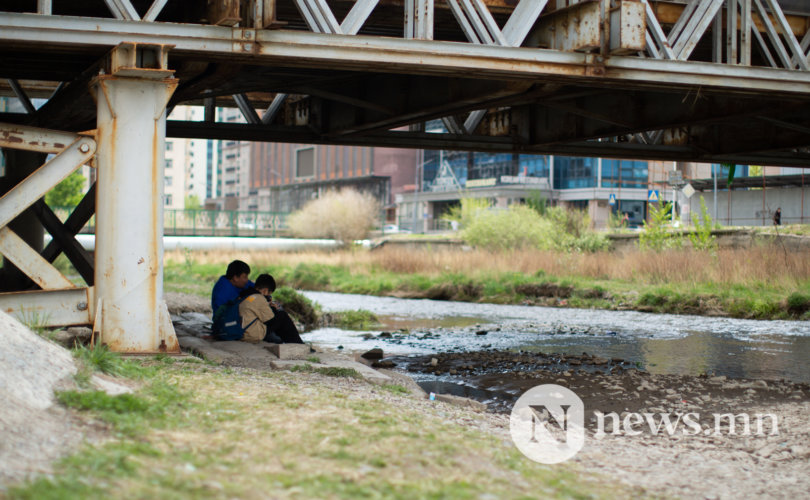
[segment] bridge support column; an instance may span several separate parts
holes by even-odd
[[[111,52],[108,73],[98,76],[93,83],[97,104],[97,184],[95,274],[95,332],[112,351],[137,353],[178,352],[179,347],[163,297],[163,195],[166,106],[178,82],[166,68],[166,46],[122,44]]]

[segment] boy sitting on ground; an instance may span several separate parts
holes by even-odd
[[[299,333],[293,321],[281,305],[272,301],[272,294],[276,288],[276,282],[270,274],[261,274],[256,280],[254,287],[245,289],[240,294],[244,299],[239,306],[239,313],[245,333],[242,340],[256,343],[262,341],[274,343],[304,343],[300,337]]]

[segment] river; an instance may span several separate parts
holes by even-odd
[[[333,328],[323,328],[303,335],[304,339],[324,346],[359,351],[379,347],[389,356],[423,355],[441,352],[467,352],[487,350],[540,351],[547,353],[580,354],[584,352],[607,358],[622,358],[656,374],[695,375],[702,373],[727,376],[732,378],[785,379],[796,382],[810,382],[810,321],[762,321],[643,313],[631,311],[612,311],[406,299],[322,292],[303,292],[307,297],[319,303],[325,312],[361,309],[368,310],[379,316],[383,324],[378,329],[366,331],[350,331]]]

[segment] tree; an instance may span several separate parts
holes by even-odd
[[[201,204],[199,198],[196,194],[192,194],[185,197],[184,202],[184,208],[187,210],[196,210],[201,208]]]
[[[46,194],[45,199],[46,203],[51,207],[75,207],[82,199],[84,194],[83,191],[84,184],[86,179],[78,170],[70,175],[57,185],[50,191]]]

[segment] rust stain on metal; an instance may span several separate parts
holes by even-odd
[[[162,354],[163,353],[167,352],[167,347],[165,341],[166,340],[161,340],[160,347],[159,345],[159,350]]]
[[[66,146],[64,144],[60,143],[54,143],[54,147],[57,148],[65,148]]]
[[[137,264],[139,264],[139,265],[143,263],[145,262],[143,261],[145,261],[143,257],[142,257],[138,259]]]

